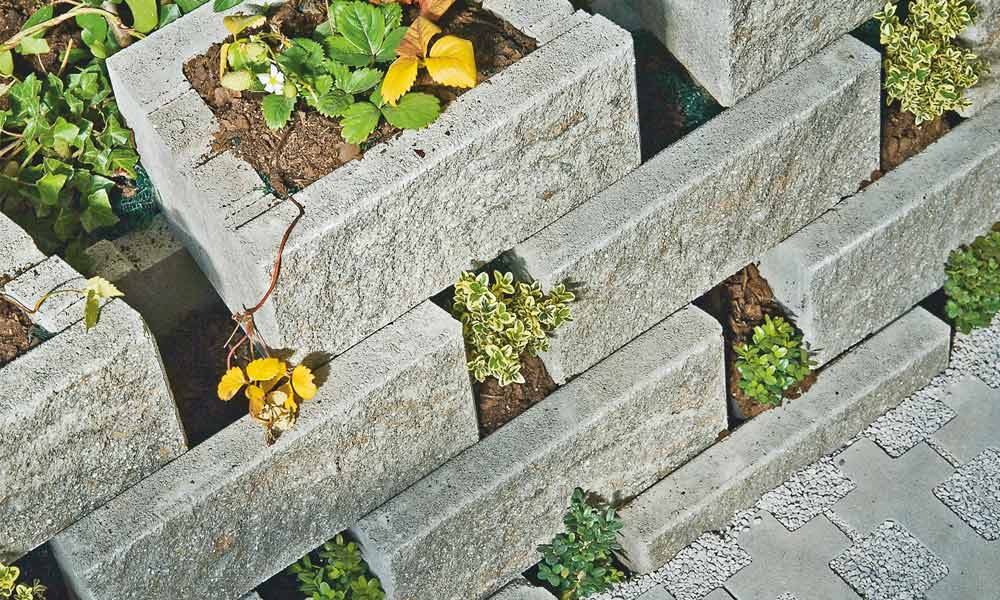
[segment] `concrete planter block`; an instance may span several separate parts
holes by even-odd
[[[34,266],[44,261],[45,257],[36,246],[28,234],[4,214],[0,212],[0,283],[5,278],[12,279]]]
[[[749,0],[635,0],[644,28],[652,32],[705,88],[724,106],[731,106],[764,86],[872,17],[883,5],[882,0],[810,0],[795,2],[756,2]]]
[[[346,165],[297,194],[307,211],[286,248],[281,280],[267,309],[257,314],[257,326],[274,347],[294,346],[337,354],[451,284],[460,271],[489,260],[527,238],[639,165],[640,156],[633,52],[630,36],[604,18],[573,14],[566,0],[495,0],[485,5],[540,40],[539,49],[452,103],[431,128],[406,133]],[[220,19],[208,6],[116,55],[108,63],[121,110],[137,134],[139,150],[162,197],[164,214],[231,309],[255,303],[268,283],[278,241],[296,212],[289,203],[277,205],[254,170],[228,153],[206,159],[216,119],[181,74],[181,64],[227,36]],[[162,73],[150,84],[148,72]]]
[[[544,361],[557,382],[562,381],[590,367],[669,314],[688,303],[814,219],[850,193],[878,164],[880,67],[877,53],[847,36],[816,57],[799,66],[753,96],[689,134],[618,183],[512,250],[512,268],[548,287],[563,280],[576,287],[580,297],[574,308],[574,321],[560,328]]]
[[[647,491],[622,510],[624,562],[634,572],[646,573],[658,568],[705,531],[722,529],[735,512],[750,507],[761,495],[785,481],[792,473],[842,446],[877,417],[900,402],[947,366],[950,336],[948,325],[918,307],[825,369],[815,386],[799,399],[754,418]]]
[[[879,329],[942,286],[945,279],[944,266],[951,251],[986,231],[1000,219],[1000,104],[993,105],[881,179],[767,253],[759,264],[762,275],[768,280],[778,300],[790,309],[821,364],[830,360],[871,333]]]
[[[459,323],[435,306],[425,303],[329,363],[329,378],[314,399],[303,404],[298,423],[272,446],[264,446],[260,427],[247,416],[198,446],[55,538],[51,545],[80,600],[201,600],[209,589],[214,600],[235,600],[334,535],[479,439]]]
[[[621,499],[640,492],[712,443],[726,424],[721,328],[712,318],[694,307],[682,310],[578,378],[363,519],[352,529],[372,570],[380,577],[388,600],[466,600],[495,592],[540,559],[535,547],[563,529],[561,520],[576,485],[610,498]]]
[[[978,16],[974,25],[966,30],[960,37],[964,44],[977,50],[1000,49],[1000,0],[975,0],[974,4],[978,12]]]
[[[489,598],[492,600],[555,600],[555,597],[546,589],[534,586],[522,577],[519,577]]]
[[[98,326],[88,333],[84,331],[82,303],[73,295],[58,295],[44,305],[34,321],[56,335],[0,369],[0,466],[0,561],[9,562],[31,550],[186,451],[186,443],[154,340],[137,313],[117,299],[104,305]],[[55,256],[25,272],[4,287],[4,292],[31,306],[39,296],[62,283],[66,288],[83,284],[83,278]]]

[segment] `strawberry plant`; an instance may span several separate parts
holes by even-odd
[[[346,541],[342,535],[338,535],[335,539],[325,543],[322,548],[312,555],[307,555],[287,569],[289,573],[296,576],[300,584],[299,591],[306,595],[307,600],[383,600],[385,596],[379,581],[369,570],[356,543]]]
[[[764,325],[755,326],[751,344],[734,345],[734,349],[739,358],[736,362],[736,367],[740,375],[739,388],[750,398],[760,404],[780,405],[785,392],[802,381],[810,374],[814,362],[810,360],[808,351],[803,347],[801,334],[789,323],[780,317],[773,318],[766,314]]]
[[[521,372],[521,354],[534,356],[549,349],[549,335],[562,324],[572,320],[569,304],[576,297],[561,284],[554,286],[548,295],[544,294],[539,282],[514,284],[512,272],[504,274],[494,271],[492,285],[488,274],[462,273],[455,286],[452,313],[463,325],[463,331],[469,355],[468,367],[474,378],[481,383],[488,377],[495,377],[501,386],[525,382]]]
[[[969,334],[973,329],[989,327],[993,319],[1000,311],[1000,225],[996,225],[992,232],[977,238],[969,246],[954,250],[950,255],[945,270],[947,278],[944,287],[948,299],[945,307],[948,317],[954,320],[956,328],[963,333]]]

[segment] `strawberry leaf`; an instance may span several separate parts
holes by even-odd
[[[381,113],[375,105],[369,102],[356,102],[343,111],[344,116],[341,122],[342,128],[342,135],[347,143],[358,144],[367,140],[378,124]]]
[[[268,127],[273,130],[277,130],[283,128],[289,120],[295,104],[295,98],[288,98],[284,95],[270,94],[262,100],[262,108],[265,121]]]
[[[430,94],[418,92],[404,94],[399,100],[396,106],[386,105],[381,106],[381,112],[390,124],[403,129],[421,129],[434,122],[440,114],[441,110],[440,102],[438,98]]]

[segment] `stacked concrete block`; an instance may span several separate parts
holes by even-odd
[[[944,285],[944,267],[950,252],[985,232],[1000,219],[1000,104],[994,104],[957,128],[922,152],[767,253],[760,263],[761,274],[769,281],[777,299],[796,316],[796,322],[821,365],[889,322]]]
[[[808,58],[873,16],[883,4],[882,0],[809,0],[793,2],[756,2],[749,0],[631,0],[639,13],[642,26],[653,33],[704,87],[724,106],[732,106]]]
[[[539,559],[536,547],[563,529],[562,520],[574,488],[579,486],[614,501],[630,497],[662,478],[713,442],[726,425],[726,417],[721,330],[717,322],[695,307],[678,312],[607,359],[363,519],[352,529],[373,572],[379,576],[389,600],[463,600],[485,596],[498,590]]]
[[[981,78],[979,84],[973,88],[966,90],[966,97],[972,102],[972,106],[960,112],[963,117],[970,117],[985,109],[988,105],[1000,100],[1000,0],[976,0],[975,4],[979,14],[975,24],[961,35],[962,43],[973,50],[991,65],[991,72]]]
[[[273,346],[297,346],[338,354],[453,282],[461,271],[487,261],[531,235],[626,174],[640,162],[633,51],[630,35],[603,18],[574,14],[566,0],[494,0],[486,6],[539,40],[538,49],[453,102],[430,128],[406,132],[335,171],[295,196],[307,208],[285,251],[282,275],[271,301],[257,316],[257,325]],[[268,285],[278,240],[298,211],[268,195],[258,174],[229,153],[208,157],[216,119],[181,74],[182,63],[227,37],[220,18],[208,5],[183,20],[116,55],[108,63],[121,110],[136,133],[139,150],[162,197],[164,213],[227,304],[234,310],[255,303]],[[165,73],[150,85],[150,70]]]
[[[575,320],[560,329],[544,359],[556,381],[563,381],[581,372],[735,272],[851,194],[878,164],[880,64],[876,52],[848,36],[668,148],[624,179],[514,249],[510,259],[515,269],[548,287],[564,280],[580,294],[574,309]]]
[[[659,567],[705,531],[723,529],[733,513],[750,507],[762,494],[783,482],[793,473],[846,443],[877,417],[903,400],[947,366],[950,337],[948,325],[918,307],[829,366],[810,391],[784,406],[759,415],[640,496],[620,512],[624,521],[622,561],[634,572],[646,573]]]
[[[490,600],[555,600],[555,597],[547,590],[543,588],[534,586],[522,577],[519,577],[491,597]]]
[[[82,600],[192,600],[205,598],[238,598],[398,493],[479,439],[459,323],[431,303],[425,303],[328,364],[326,379],[315,398],[303,404],[297,425],[269,447],[264,444],[261,427],[245,417],[193,449],[56,537],[51,544],[77,596]]]
[[[186,443],[155,343],[140,316],[118,299],[104,305],[97,327],[86,333],[83,323],[83,301],[75,294],[57,294],[30,318],[53,336],[0,369],[0,533],[0,562],[10,562],[50,539],[54,535],[186,451]],[[0,215],[0,245],[14,251],[0,254],[0,273],[14,278],[0,288],[3,292],[29,308],[48,291],[83,287],[84,279],[57,257],[45,259],[22,231]]]

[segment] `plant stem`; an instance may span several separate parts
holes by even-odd
[[[85,6],[78,6],[65,13],[21,31],[0,45],[0,51],[15,49],[21,41],[25,38],[58,25],[81,14],[98,14],[104,16],[133,37],[140,39],[146,36],[126,26],[117,15],[101,8]]]

